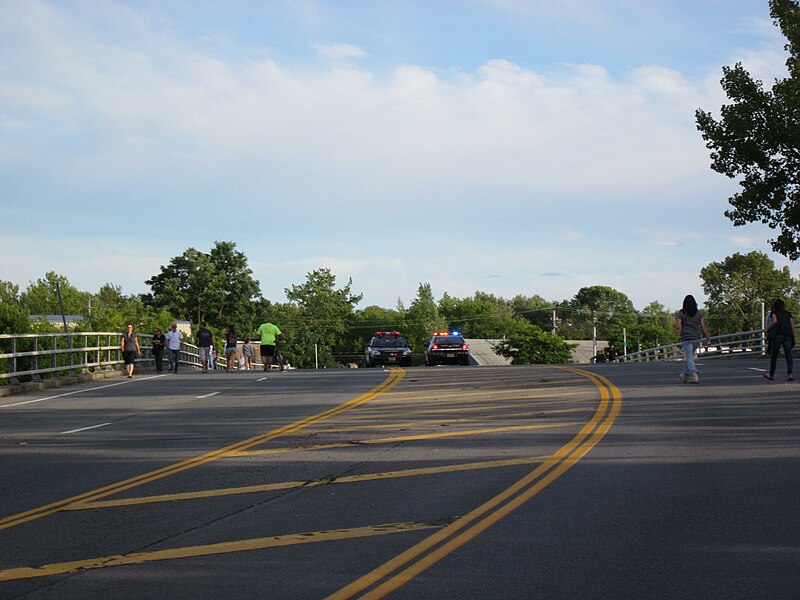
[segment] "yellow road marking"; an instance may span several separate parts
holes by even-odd
[[[608,404],[608,392],[598,383],[602,379],[579,370],[564,368],[590,378],[597,386],[601,394],[601,405],[590,422],[584,425],[579,434],[574,437],[571,442],[549,457],[526,457],[522,459],[507,459],[499,461],[487,461],[483,463],[468,463],[461,465],[448,465],[419,469],[344,477],[333,481],[320,481],[312,485],[323,485],[327,483],[355,481],[391,477],[399,477],[477,468],[492,468],[514,464],[541,463],[537,469],[501,494],[464,517],[455,522],[464,521],[463,525],[454,529],[455,533],[475,519],[483,517],[483,519],[455,538],[448,534],[451,539],[424,558],[369,592],[370,597],[380,597],[397,587],[415,575],[415,571],[420,572],[482,531],[491,524],[524,502],[556,478],[581,458],[596,444],[611,424],[619,409],[612,408],[610,415],[614,417],[595,428],[601,416],[601,407]],[[0,571],[0,581],[72,572],[80,570],[147,562],[243,551],[302,543],[362,537],[423,529],[441,529],[441,525],[410,523],[400,523],[381,526],[367,527],[250,539],[237,541],[148,552],[144,552],[59,563],[37,567],[25,567]],[[220,450],[213,460],[226,456],[238,455],[238,452],[273,439],[267,437],[279,432],[283,435],[296,432],[303,428],[344,411],[340,410],[334,413],[327,411],[272,432],[233,445]],[[418,436],[407,436],[400,438],[384,438],[383,441],[411,439],[424,439],[483,432],[510,431],[521,429],[541,428],[541,425],[530,426],[495,428],[488,428],[466,432],[451,432]],[[91,508],[89,496],[93,491],[76,498],[82,498],[79,502],[62,501],[61,506],[42,514],[30,517],[35,518],[61,510],[69,509]],[[93,497],[100,498],[147,482],[148,480],[134,478],[138,482],[122,487],[133,479],[120,482],[120,487],[110,491],[111,485],[93,492],[104,492]],[[531,476],[538,472],[546,475],[540,481],[540,488],[531,493],[525,486],[529,486]],[[496,504],[481,512],[480,508],[491,504],[500,496],[506,496],[499,503],[506,502],[505,506],[495,509]],[[582,425],[582,423],[560,423],[544,425],[544,427],[561,427],[569,425]],[[405,561],[386,574],[388,575],[406,565]],[[211,490],[206,492],[218,496],[221,490]],[[171,472],[154,477],[150,481],[172,474]],[[376,585],[377,579],[361,589]],[[107,503],[97,502],[93,505],[96,508]],[[482,517],[489,510],[495,510],[492,514]],[[378,440],[368,440],[362,443],[376,443]],[[402,377],[402,370],[399,378],[391,384],[395,385]],[[295,482],[305,485],[310,485],[306,482]],[[333,411],[350,404],[346,403]],[[262,486],[247,486],[252,489]],[[176,499],[180,495],[169,495]],[[477,512],[473,518],[466,518]],[[362,399],[361,404],[370,400]],[[382,385],[388,384],[390,377]],[[162,469],[151,473],[161,473]],[[55,505],[49,505],[43,509],[50,508]],[[343,592],[357,582],[339,592]],[[351,402],[364,398],[361,396]],[[144,502],[153,500],[144,498]],[[588,441],[583,438],[591,436]],[[248,488],[233,488],[244,490]],[[436,535],[427,538],[433,539]]]
[[[6,581],[56,575],[85,570],[125,565],[140,564],[148,562],[189,558],[319,542],[358,538],[431,529],[439,529],[443,525],[409,522],[345,529],[321,531],[248,539],[218,543],[102,557],[43,565],[34,567],[23,567],[0,570],[0,581]]]
[[[482,391],[439,394],[424,396],[407,392],[395,392],[391,394],[386,394],[382,400],[373,404],[370,408],[383,408],[386,404],[401,405],[412,405],[424,400],[450,398],[460,398],[460,400],[443,401],[440,403],[466,403],[475,401],[471,397],[480,396],[479,400],[491,401],[521,399],[531,399],[570,396],[587,392],[577,392],[566,387],[559,386],[558,388],[550,388],[546,391],[535,388],[531,388]],[[521,394],[507,398],[508,394]],[[553,391],[562,389],[566,391],[561,392]]]
[[[393,387],[402,380],[405,373],[402,369],[392,369],[386,379],[379,386],[340,405],[277,429],[189,459],[112,484],[52,503],[0,519],[0,530],[11,527],[58,512],[71,505],[92,501],[178,473],[231,455],[232,453],[252,447],[288,434],[295,433],[306,427],[362,405],[374,399]]]
[[[512,408],[534,407],[538,407],[556,404],[558,406],[566,403],[562,400],[560,401],[554,401],[530,403],[520,403],[504,405],[492,405],[488,404],[474,405],[476,404],[462,406],[457,408],[434,408],[423,410],[395,412],[391,411],[377,413],[356,415],[348,415],[348,422],[367,420],[373,420],[387,418],[397,415],[403,416],[414,415],[424,415],[443,414],[484,412],[488,410],[496,410]],[[586,403],[586,400],[582,399],[574,401],[577,403]]]
[[[319,429],[314,429],[313,434],[334,433],[343,433],[355,431],[374,430],[404,428],[444,425],[448,425],[458,423],[485,422],[492,419],[504,419],[526,417],[537,415],[546,415],[561,414],[588,411],[590,407],[580,407],[578,408],[537,410],[514,413],[503,413],[495,415],[482,415],[481,417],[422,420],[403,422],[387,423],[376,425],[357,425],[346,427]],[[515,405],[501,408],[520,408]],[[403,416],[417,413],[403,413]]]
[[[570,367],[557,367],[586,377],[596,385],[600,393],[600,403],[594,416],[575,437],[530,473],[496,496],[446,527],[330,596],[328,600],[345,600],[368,589],[360,598],[378,599],[395,590],[479,534],[536,495],[580,460],[602,439],[617,417],[621,406],[621,395],[617,387],[603,376]]]
[[[475,470],[488,469],[539,463],[545,460],[547,456],[537,456],[468,463],[463,463],[403,470],[373,473],[303,481],[276,482],[276,483],[168,494],[144,497],[100,501],[70,506],[63,510],[71,511],[102,509],[154,503],[182,501],[242,494],[339,484],[347,484],[368,481],[382,480]]]
[[[562,378],[551,380],[541,380],[535,383],[536,387],[531,387],[531,382],[527,374],[516,378],[500,378],[491,380],[495,386],[507,386],[502,389],[537,389],[549,386],[560,385],[584,381],[581,377],[569,378]],[[406,390],[391,392],[387,396],[399,396],[432,390],[436,388],[448,388],[455,391],[462,390],[473,390],[479,387],[475,385],[463,385],[463,380],[459,379],[455,381],[440,383],[429,383],[429,379],[419,384],[417,380],[410,379],[406,381],[410,389],[413,385],[417,390],[406,391]],[[518,385],[522,387],[515,388]]]
[[[386,438],[370,439],[346,442],[340,442],[328,444],[301,446],[293,448],[281,448],[261,450],[250,450],[233,452],[228,455],[238,457],[276,454],[289,452],[306,451],[363,445],[370,445],[408,441],[457,437],[514,431],[555,428],[582,425],[582,422],[561,422],[557,423],[517,426],[511,426],[459,431],[452,431],[428,434],[418,434],[406,436],[398,436]]]

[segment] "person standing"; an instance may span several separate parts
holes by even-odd
[[[167,332],[165,336],[168,353],[168,360],[169,372],[178,373],[179,353],[183,336],[181,332],[177,330],[177,324],[173,323],[170,330]]]
[[[260,351],[264,369],[267,372],[270,368],[275,354],[276,345],[276,341],[286,339],[278,327],[272,323],[272,316],[267,316],[264,323],[259,326],[257,333],[261,340],[261,344]]]
[[[232,324],[228,326],[225,336],[226,342],[224,352],[226,359],[226,371],[230,373],[236,370],[236,365],[235,361],[236,357],[238,337],[235,329]]]
[[[123,355],[123,359],[128,378],[132,378],[134,369],[135,361],[137,356],[141,356],[141,352],[137,335],[134,332],[133,323],[127,323],[126,330],[122,335],[120,346]]]
[[[710,338],[702,312],[698,310],[697,302],[692,295],[687,295],[684,299],[682,309],[677,313],[675,327],[680,336],[680,341],[684,356],[683,370],[680,376],[682,383],[699,383],[699,373],[694,360],[695,354],[701,345],[702,335],[710,346]]]
[[[242,348],[242,354],[243,354],[245,370],[252,370],[252,359],[254,354],[254,350],[252,345],[250,342],[250,338],[246,338]]]
[[[202,373],[207,373],[210,362],[210,349],[213,342],[213,335],[210,330],[206,327],[206,322],[202,321],[198,330],[196,340],[197,338],[199,359],[201,363]]]
[[[163,364],[163,355],[165,347],[165,337],[161,328],[157,328],[152,338],[152,350],[154,358],[155,366],[157,372],[162,372]]]
[[[795,345],[795,334],[796,324],[792,314],[785,309],[785,302],[781,299],[776,299],[772,306],[768,324],[764,331],[770,339],[770,373],[762,375],[769,380],[774,380],[779,351],[783,349],[787,367],[787,381],[794,381],[792,349]]]

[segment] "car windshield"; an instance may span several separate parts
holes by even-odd
[[[447,336],[449,337],[438,337],[434,338],[433,343],[443,345],[460,345],[464,343],[464,338],[458,337]]]
[[[400,337],[396,338],[375,338],[372,343],[372,347],[377,348],[402,348],[407,346],[407,345],[404,339]]]

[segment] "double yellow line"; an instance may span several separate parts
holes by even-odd
[[[597,387],[600,393],[600,403],[593,417],[578,433],[574,438],[527,475],[493,498],[384,564],[328,597],[328,600],[345,600],[360,594],[359,598],[368,599],[381,598],[395,590],[474,538],[539,493],[579,461],[602,439],[618,416],[621,406],[621,394],[616,386],[603,376],[586,371],[569,367],[559,367],[590,379]]]
[[[360,406],[374,399],[392,388],[403,379],[405,372],[401,369],[393,369],[382,383],[369,391],[340,405],[323,412],[305,418],[280,428],[180,462],[68,498],[0,519],[0,530],[5,529],[68,509],[73,509],[85,503],[92,502],[135,487],[235,454],[282,436],[294,433],[309,426]]]

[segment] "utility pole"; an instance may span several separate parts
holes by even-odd
[[[66,320],[63,301],[58,280],[56,280],[56,288],[60,306],[64,332],[67,335],[68,331]]]

